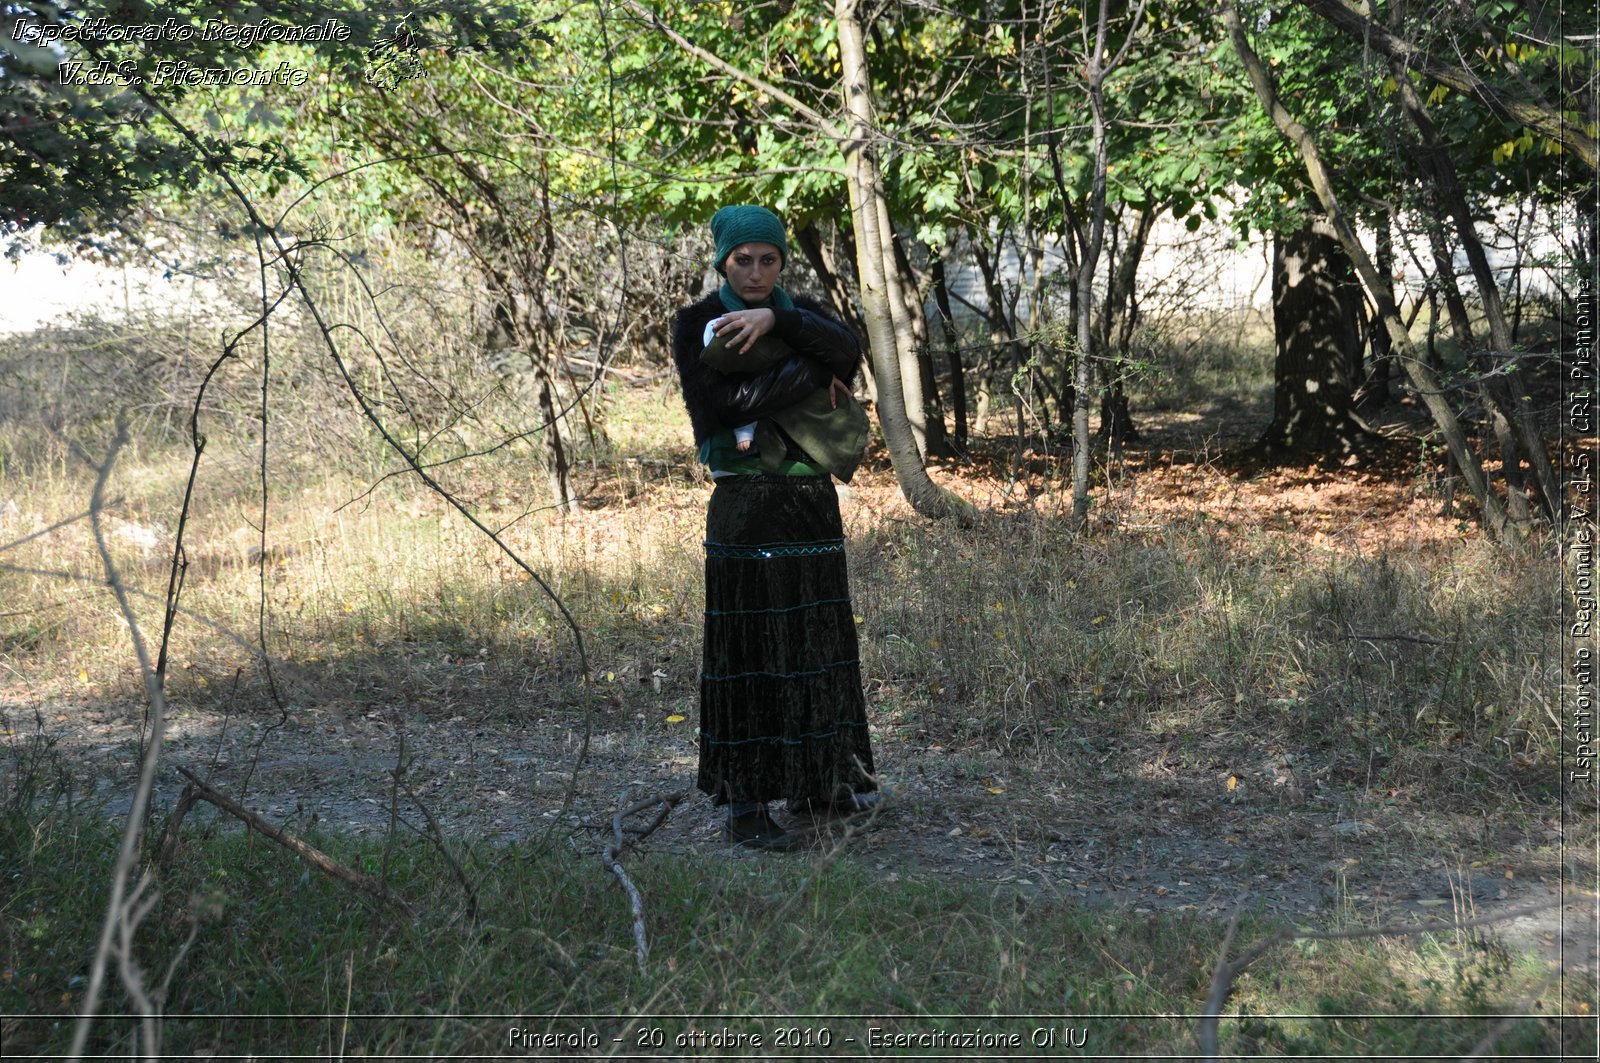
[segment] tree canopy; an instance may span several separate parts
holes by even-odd
[[[1227,209],[1239,234],[1281,231],[1322,212],[1299,154],[1269,121],[1210,6],[1196,3],[1089,5],[907,2],[885,5],[598,0],[594,3],[342,0],[315,8],[277,2],[7,3],[0,43],[0,233],[44,225],[56,240],[95,238],[115,247],[142,207],[198,201],[226,174],[266,196],[334,195],[368,227],[391,228],[421,248],[447,232],[486,290],[496,328],[564,358],[552,315],[593,329],[607,290],[595,268],[609,258],[665,262],[674,230],[695,230],[719,203],[760,200],[784,213],[842,314],[861,309],[863,252],[882,261],[907,412],[921,450],[944,423],[924,313],[951,256],[967,256],[990,278],[983,313],[1008,354],[982,354],[982,381],[1005,360],[1063,420],[1094,386],[1114,390],[1139,306],[1136,290],[1146,236],[1161,215],[1197,230]],[[1421,168],[1400,80],[1414,87],[1469,208],[1484,217],[1506,197],[1560,203],[1592,196],[1596,115],[1583,88],[1594,71],[1593,41],[1562,35],[1554,7],[1487,0],[1466,6],[1394,1],[1358,9],[1340,0],[1246,5],[1243,26],[1285,105],[1319,145],[1333,189],[1356,224],[1376,229],[1438,217],[1437,170]],[[865,247],[851,144],[866,138],[883,238]],[[852,18],[861,27],[861,84],[851,89],[841,33]],[[686,261],[639,276],[688,278],[700,264]],[[865,125],[850,110],[855,90],[876,101]],[[662,314],[680,291],[654,292]]]

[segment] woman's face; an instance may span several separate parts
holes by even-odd
[[[737,246],[727,256],[724,262],[725,274],[732,289],[744,302],[752,306],[766,300],[775,288],[783,261],[779,248],[769,243],[753,242]]]

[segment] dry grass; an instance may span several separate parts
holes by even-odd
[[[1027,473],[1007,504],[999,476],[957,469],[940,475],[972,497],[1002,504],[972,531],[915,521],[882,468],[864,474],[844,499],[867,682],[892,725],[943,741],[1038,755],[1092,733],[1249,735],[1252,743],[1291,749],[1339,745],[1354,737],[1378,753],[1388,785],[1468,787],[1548,768],[1556,758],[1559,589],[1543,546],[1494,547],[1429,508],[1406,482],[1240,483],[1203,464],[1138,469],[1106,492],[1097,532],[1074,538],[1054,516],[1066,501],[1047,477]],[[418,645],[576,681],[571,638],[551,604],[506,557],[435,499],[401,478],[377,486],[343,468],[269,486],[265,568],[258,567],[260,489],[245,451],[223,459],[215,447],[204,464],[187,537],[186,618],[174,634],[174,698],[206,699],[184,676],[250,675],[264,589],[266,646],[287,664],[331,661],[380,672]],[[690,466],[681,414],[660,386],[632,391],[611,418],[613,450],[580,481],[594,508],[564,519],[541,509],[537,475],[520,462],[481,461],[456,475],[454,486],[554,588],[584,627],[597,670],[630,673],[672,655],[683,664],[697,643],[702,576],[699,543],[706,490]],[[0,633],[12,705],[132,694],[124,633],[96,579],[88,522],[79,520],[5,553],[12,570],[0,574]],[[124,457],[113,479],[106,526],[147,630],[157,630],[183,481],[182,452],[152,446]],[[89,471],[59,456],[11,471],[0,539],[25,537],[81,508]],[[1427,766],[1442,750],[1479,771],[1441,775]]]

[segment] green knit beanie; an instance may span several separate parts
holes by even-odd
[[[770,244],[778,248],[782,265],[786,265],[788,247],[782,222],[774,213],[764,207],[753,205],[737,205],[720,208],[713,216],[710,223],[715,245],[714,266],[718,273],[725,275],[724,262],[729,253],[743,244],[757,242]]]

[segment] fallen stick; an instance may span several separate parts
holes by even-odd
[[[430,830],[424,834],[432,843],[451,869],[467,896],[466,914],[471,923],[478,923],[480,906],[476,887],[457,860],[446,847],[443,834],[430,810],[405,779],[400,777],[399,784],[421,812]]]
[[[182,774],[194,788],[197,797],[238,818],[250,828],[293,852],[319,871],[368,893],[378,899],[408,911],[409,905],[377,880],[344,866],[314,847],[272,824],[214,788],[180,765],[175,765],[176,770]]]
[[[172,813],[154,850],[156,861],[161,864],[169,863],[176,849],[178,830],[188,813],[199,800],[192,784],[188,784],[181,793],[177,805]]]
[[[603,863],[618,879],[629,898],[633,921],[633,932],[636,948],[636,957],[641,974],[647,972],[648,943],[644,925],[642,897],[622,866],[619,858],[622,851],[629,842],[624,840],[622,822],[626,816],[660,805],[661,809],[651,824],[633,842],[647,837],[663,824],[674,806],[688,796],[689,790],[685,789],[672,794],[649,797],[619,810],[612,816],[612,841],[605,846],[602,856]]]

